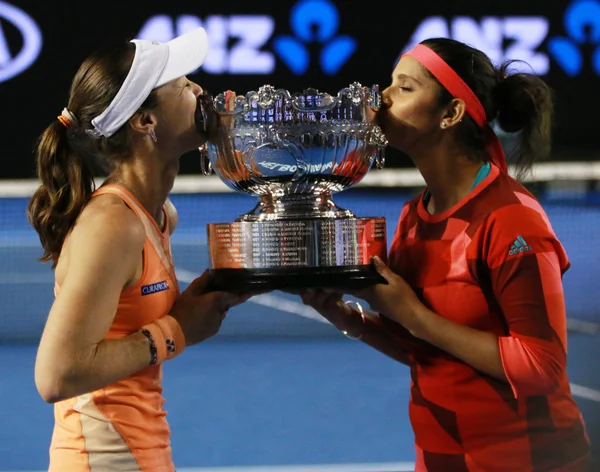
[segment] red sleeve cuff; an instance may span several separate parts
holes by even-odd
[[[553,356],[549,346],[544,346],[545,342],[533,338],[529,339],[507,336],[498,338],[501,359],[505,374],[511,386],[515,398],[522,396],[529,396],[550,394],[558,388],[562,372],[564,369],[562,363]]]

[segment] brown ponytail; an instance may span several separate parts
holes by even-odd
[[[79,68],[71,86],[67,108],[75,119],[72,127],[66,128],[58,119],[49,125],[39,139],[36,150],[37,174],[41,184],[29,202],[27,213],[29,222],[38,233],[44,252],[41,261],[52,261],[55,267],[66,237],[73,227],[79,215],[89,200],[94,189],[94,171],[99,170],[109,172],[131,155],[131,134],[129,126],[123,126],[109,138],[102,137],[97,139],[85,132],[92,127],[91,121],[105,110],[116,95],[128,74],[134,57],[135,47],[131,42],[108,45],[90,55]],[[157,95],[153,91],[141,108],[151,108],[157,106]]]
[[[55,267],[65,239],[92,194],[94,182],[91,167],[85,160],[74,152],[68,138],[69,130],[57,120],[49,125],[40,138],[36,149],[37,165],[37,175],[41,183],[28,204],[27,215],[29,222],[38,233],[44,252],[41,261],[52,261]]]

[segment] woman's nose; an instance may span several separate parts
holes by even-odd
[[[382,108],[388,108],[390,107],[392,103],[390,98],[389,97],[388,92],[388,88],[387,88],[382,92],[381,96],[381,100]]]
[[[198,97],[203,93],[203,89],[198,84],[194,83],[192,83],[193,87],[193,92],[196,97]]]

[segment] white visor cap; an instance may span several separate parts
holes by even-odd
[[[173,80],[191,73],[198,69],[203,63],[208,53],[209,45],[207,33],[203,28],[197,28],[166,43],[143,40],[132,40],[136,47],[133,61],[129,72],[119,91],[105,111],[91,121],[93,128],[86,131],[91,135],[98,138],[102,136],[107,137],[111,136],[136,113],[153,90]]]

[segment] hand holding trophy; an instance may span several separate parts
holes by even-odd
[[[349,210],[338,207],[332,200],[332,194],[352,187],[362,180],[373,165],[383,166],[383,152],[387,142],[380,129],[373,121],[373,113],[380,107],[380,94],[376,85],[370,88],[354,83],[334,96],[311,89],[295,94],[266,85],[241,97],[227,91],[213,98],[205,94],[200,100],[200,120],[208,135],[204,173],[214,172],[231,189],[258,197],[258,202],[254,209],[238,217],[235,222],[211,223],[207,227],[211,264],[216,285],[225,290],[246,291],[324,287],[358,288],[383,281],[370,262],[375,255],[385,260],[387,254],[386,223],[384,217],[357,217]]]

